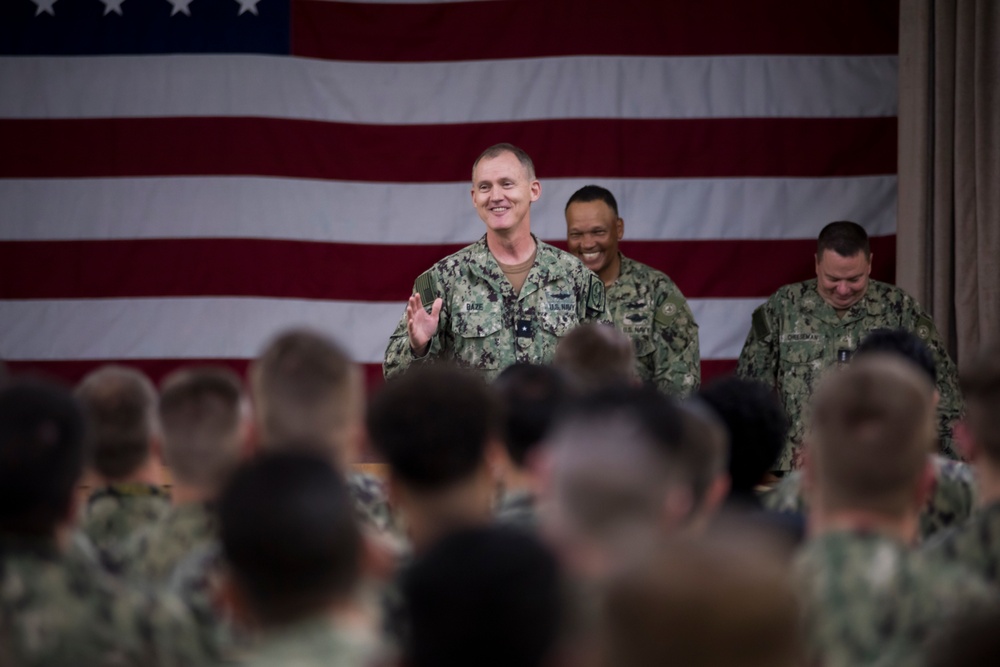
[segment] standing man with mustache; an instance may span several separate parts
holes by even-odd
[[[700,361],[698,327],[685,298],[677,286],[666,274],[623,256],[617,246],[624,233],[624,223],[618,212],[617,203],[611,191],[596,185],[587,185],[573,194],[566,204],[567,242],[569,250],[600,278],[606,289],[608,315],[613,324],[631,338],[635,351],[637,376],[642,380],[653,384],[663,392],[684,398],[698,389],[700,382]]]
[[[411,298],[386,350],[383,371],[387,380],[401,373],[412,364],[432,359],[447,359],[480,372],[490,381],[505,368],[515,363],[545,363],[551,360],[557,341],[580,322],[602,319],[605,311],[604,284],[574,257],[537,239],[530,230],[530,207],[542,194],[532,160],[523,150],[506,142],[487,148],[473,164],[471,199],[487,229],[481,240],[442,260],[417,278]]]

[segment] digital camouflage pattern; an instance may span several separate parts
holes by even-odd
[[[0,537],[0,660],[24,667],[158,666],[192,666],[204,664],[205,658],[196,637],[191,619],[185,607],[174,596],[162,595],[153,596],[123,587],[121,583],[83,560],[62,557],[52,540]]]
[[[91,493],[83,510],[79,528],[90,540],[99,553],[103,562],[116,565],[120,564],[124,547],[133,534],[157,523],[166,515],[170,508],[169,495],[159,486],[137,483],[118,483],[97,488]]]
[[[355,511],[362,524],[374,528],[377,532],[389,534],[396,534],[396,529],[394,517],[390,507],[384,485],[380,479],[373,475],[355,470],[347,476],[347,486],[353,502]]]
[[[498,522],[523,528],[533,530],[537,527],[538,521],[535,495],[527,491],[517,491],[503,494],[494,511],[495,517]]]
[[[224,560],[217,539],[196,547],[179,562],[168,579],[164,589],[181,600],[190,611],[195,624],[202,651],[215,664],[242,663],[252,650],[253,636],[249,630],[237,622],[230,610],[223,603]]]
[[[980,509],[966,522],[940,534],[926,545],[925,550],[929,557],[957,563],[963,567],[976,573],[994,585],[1000,585],[1000,502],[996,502]]]
[[[603,282],[575,257],[535,238],[537,246],[536,258],[518,295],[513,288],[488,248],[485,235],[481,240],[441,260],[416,280],[413,293],[420,293],[424,306],[429,309],[437,296],[443,299],[438,328],[425,357],[414,358],[409,345],[405,311],[386,349],[383,371],[387,380],[398,375],[415,362],[436,359],[447,359],[482,373],[486,380],[493,380],[504,368],[518,362],[541,364],[551,361],[558,340],[583,321],[604,321],[605,295]]]
[[[338,628],[335,621],[325,617],[307,620],[264,636],[260,644],[246,663],[247,667],[366,667],[379,663],[380,652],[375,636],[366,629],[350,628]]]
[[[962,413],[962,400],[955,365],[948,355],[932,321],[914,299],[898,288],[872,279],[865,295],[840,318],[818,292],[816,279],[782,287],[753,313],[751,328],[740,355],[736,372],[738,376],[762,382],[776,389],[791,422],[787,444],[776,465],[776,470],[789,470],[799,467],[802,441],[807,421],[806,406],[818,379],[825,370],[838,363],[838,354],[849,357],[868,333],[879,328],[901,328],[913,332],[928,345],[935,359],[941,398],[939,406],[939,434],[942,453],[951,458],[960,459],[952,441],[952,426]]]
[[[209,503],[197,502],[172,506],[162,521],[136,534],[122,550],[128,574],[151,583],[164,583],[177,565],[194,549],[210,543],[216,539],[217,523],[214,511]]]
[[[995,604],[996,594],[985,581],[962,569],[933,561],[893,540],[873,533],[835,532],[822,535],[807,543],[798,557],[795,570],[804,609],[804,627],[807,664],[828,667],[905,667],[924,665],[927,641],[959,615]]]
[[[620,253],[620,274],[614,283],[606,288],[607,313],[613,324],[631,338],[635,349],[637,374],[642,380],[653,384],[663,392],[684,398],[700,387],[700,362],[698,328],[686,299],[673,281],[665,274],[648,266],[624,257]]]
[[[972,515],[976,504],[975,491],[971,468],[968,464],[933,454],[932,459],[935,469],[935,486],[920,515],[920,536],[922,541],[949,527],[959,524]],[[765,492],[761,498],[765,507],[774,511],[806,514],[808,510],[801,488],[802,476],[801,470],[787,473],[772,489]]]

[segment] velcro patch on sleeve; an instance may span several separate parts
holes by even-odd
[[[414,288],[415,292],[419,294],[425,309],[429,311],[432,307],[436,297],[433,290],[433,282],[431,276],[431,272],[427,271],[419,276],[416,280]]]
[[[761,306],[754,310],[752,318],[752,328],[755,339],[764,339],[770,335],[770,327],[765,308],[765,306]]]

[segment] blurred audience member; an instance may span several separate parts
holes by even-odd
[[[808,661],[830,667],[893,664],[921,664],[925,657],[925,642],[931,631],[966,609],[987,604],[996,596],[982,580],[966,572],[935,563],[909,549],[918,536],[919,514],[933,483],[934,468],[929,458],[935,435],[934,388],[924,373],[896,354],[870,354],[852,362],[846,369],[829,374],[820,384],[813,398],[811,426],[806,439],[805,480],[809,503],[810,540],[798,558],[797,571],[805,603]]]
[[[512,667],[541,667],[560,664],[557,658],[562,599],[558,566],[555,557],[531,534],[506,526],[483,526],[458,530],[440,540],[416,561],[405,577],[402,590],[408,602],[412,634],[405,651],[404,663],[412,667]]]
[[[626,386],[640,383],[635,368],[635,355],[631,338],[608,323],[587,323],[579,325],[558,342],[552,364],[564,371],[579,391],[586,392],[614,386]]]
[[[978,491],[979,508],[965,523],[941,534],[928,548],[928,554],[957,562],[975,571],[995,585],[1000,585],[1000,349],[992,349],[980,357],[977,361],[960,379],[966,402],[966,415],[956,428],[956,439],[963,454],[972,464]]]
[[[504,370],[492,384],[503,404],[506,423],[504,442],[506,455],[503,459],[503,492],[495,511],[499,521],[534,529],[537,520],[536,505],[539,482],[539,450],[559,412],[569,402],[570,390],[564,374],[554,367],[529,364],[516,364]]]
[[[242,615],[261,630],[260,643],[247,663],[250,667],[368,666],[377,653],[376,630],[357,599],[361,568],[362,538],[346,484],[326,459],[303,451],[279,451],[263,454],[236,472],[219,500],[220,531],[223,554],[227,565],[228,596]]]
[[[159,442],[159,427],[156,412],[157,395],[152,383],[139,371],[121,366],[105,366],[87,375],[75,389],[88,423],[88,436],[86,441],[87,467],[94,486],[86,503],[80,528],[97,549],[103,563],[115,572],[123,568],[123,550],[136,531],[148,528],[162,519],[169,510],[170,500],[163,488],[158,456]]]

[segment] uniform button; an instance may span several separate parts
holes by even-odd
[[[520,348],[525,349],[529,347],[532,343],[532,339],[525,337],[519,337],[515,340],[517,340],[517,344]]]

